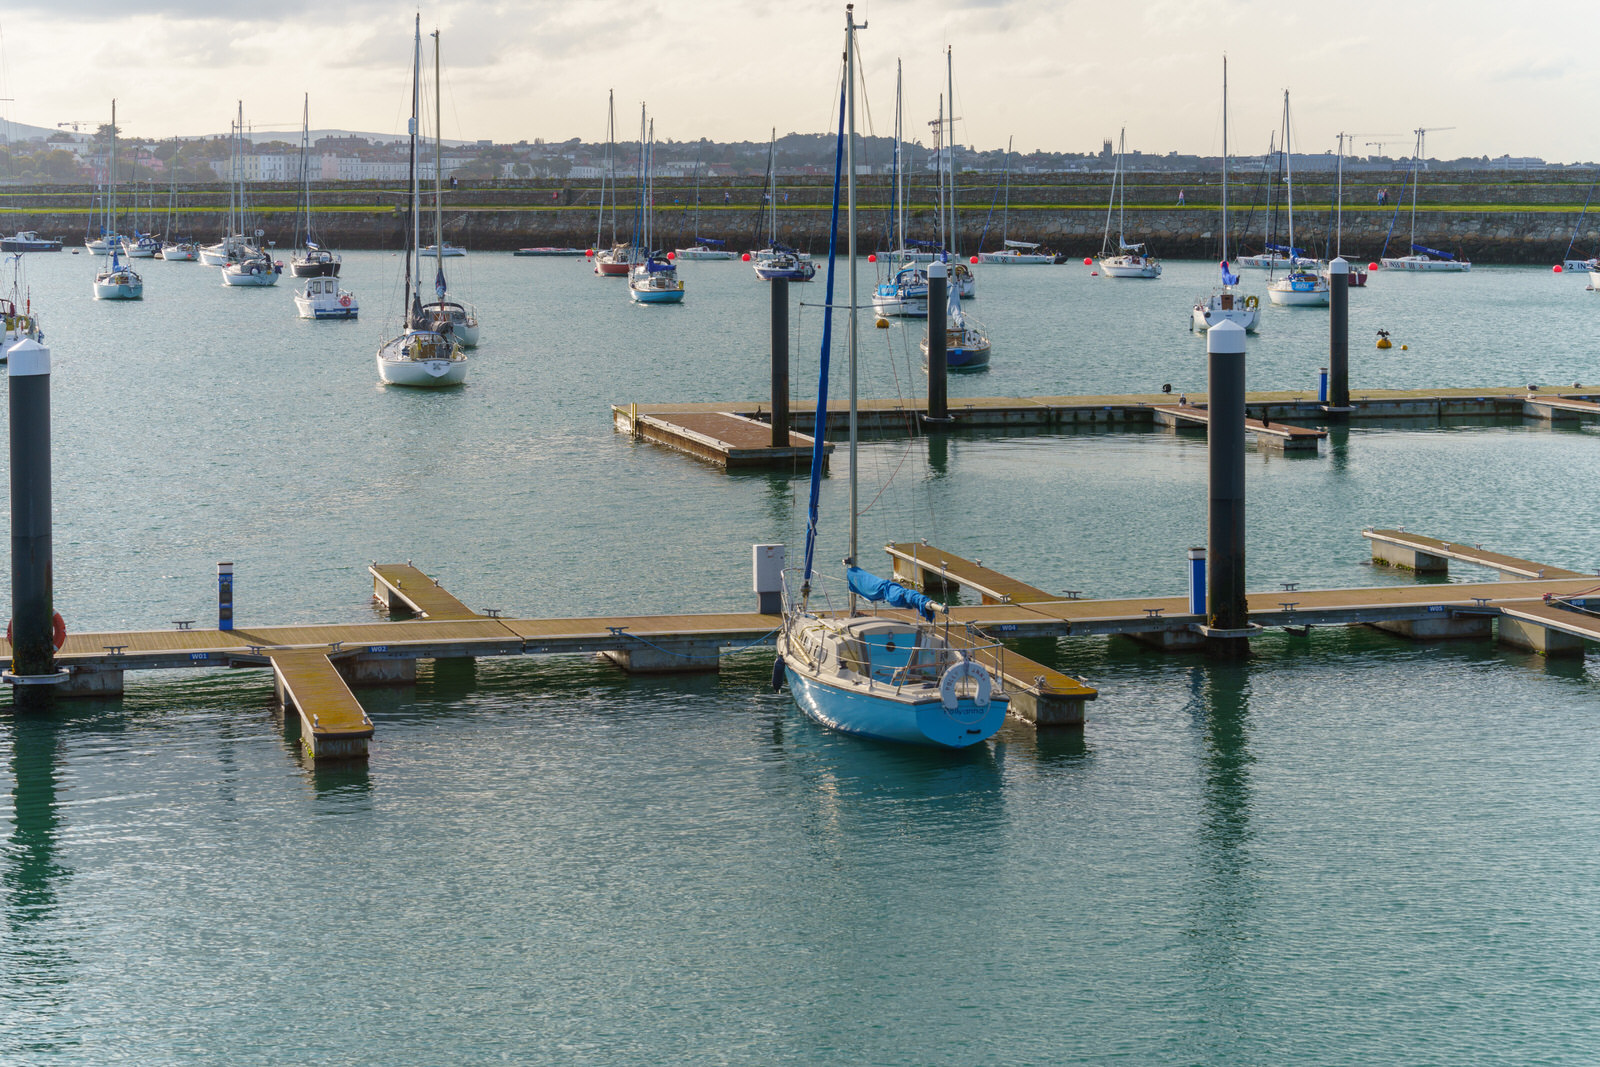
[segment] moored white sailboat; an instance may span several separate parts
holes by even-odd
[[[1315,263],[1300,260],[1297,256],[1291,255],[1289,267],[1285,275],[1269,282],[1268,295],[1273,305],[1309,307],[1327,306],[1330,301],[1329,283],[1315,271]],[[1285,89],[1282,148],[1285,162],[1285,177],[1289,246],[1292,253],[1294,244],[1294,225],[1289,92]]]
[[[1416,244],[1416,216],[1418,171],[1425,143],[1426,127],[1415,130],[1417,140],[1412,162],[1412,195],[1409,244],[1412,254],[1398,257],[1379,257],[1383,268],[1387,270],[1400,270],[1416,272],[1447,272],[1462,273],[1471,271],[1471,261],[1457,259],[1452,253]]]
[[[94,300],[125,300],[142,299],[144,279],[129,266],[123,265],[119,258],[123,250],[122,239],[114,233],[115,192],[116,184],[116,104],[113,100],[110,137],[109,173],[105,246],[109,258],[105,268],[97,272],[92,288]]]
[[[648,133],[645,124],[645,108],[641,106],[641,198],[640,209],[645,255],[629,274],[628,284],[630,301],[643,304],[676,304],[682,302],[685,294],[684,283],[678,277],[673,254],[659,256],[654,247],[653,196],[653,119],[649,122]]]
[[[973,649],[956,648],[947,629],[932,622],[939,607],[924,595],[878,578],[857,567],[857,427],[854,365],[857,347],[854,131],[854,25],[852,8],[847,6],[844,86],[846,120],[840,130],[848,184],[848,352],[851,363],[850,424],[850,549],[845,564],[850,606],[845,612],[829,612],[812,603],[825,598],[812,586],[824,433],[816,434],[804,565],[796,591],[786,575],[783,624],[778,637],[778,665],[799,707],[818,723],[846,733],[892,742],[953,748],[967,747],[985,741],[1003,725],[1009,702]],[[829,333],[825,327],[819,375],[818,422],[826,420]],[[890,614],[858,614],[854,609],[856,596],[910,611]],[[831,305],[835,257],[830,255],[827,303]],[[997,644],[987,651],[1003,655]]]
[[[1098,262],[1100,272],[1107,277],[1153,279],[1162,275],[1162,265],[1147,251],[1144,242],[1129,243],[1125,240],[1124,225],[1125,190],[1122,171],[1125,152],[1125,128],[1119,135],[1119,146],[1114,171],[1112,197],[1109,203],[1101,253]],[[1110,225],[1113,207],[1117,215],[1118,242],[1114,253],[1110,246]]]
[[[414,43],[413,91],[410,130],[409,178],[412,225],[406,232],[403,330],[399,335],[383,343],[377,352],[376,359],[380,379],[387,384],[417,387],[438,387],[462,384],[467,373],[467,358],[449,331],[438,328],[422,307],[417,249],[420,243],[420,195],[417,170],[417,132],[420,97],[420,16],[417,16]]]
[[[440,32],[436,29],[431,35],[435,42],[435,103],[436,133],[434,145],[434,245],[430,248],[446,250],[444,256],[438,256],[434,284],[435,300],[423,306],[423,313],[431,318],[433,329],[457,341],[462,348],[476,348],[480,337],[480,325],[474,306],[450,298],[442,259],[451,255],[449,242],[443,241],[442,188],[442,101],[440,55]],[[426,247],[418,251],[419,256],[430,254]]]
[[[1221,218],[1221,257],[1220,261],[1221,285],[1209,295],[1200,297],[1192,309],[1191,330],[1204,331],[1224,321],[1232,322],[1253,333],[1259,321],[1259,298],[1236,290],[1241,278],[1230,270],[1228,250],[1228,178],[1230,163],[1227,136],[1227,61],[1224,55],[1223,79]]]

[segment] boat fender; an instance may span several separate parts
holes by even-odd
[[[63,646],[67,635],[66,627],[63,617],[57,612],[52,614],[52,644],[55,650],[59,651]],[[8,644],[13,641],[13,628],[14,620],[8,620],[5,638]]]
[[[260,273],[260,269],[258,265],[252,264],[249,269],[249,273],[252,275],[257,275]]]
[[[772,690],[775,692],[781,692],[785,679],[785,662],[783,657],[780,655],[775,658],[773,666],[771,681]]]
[[[1247,310],[1255,310],[1259,305],[1259,299],[1254,295],[1250,295],[1245,298],[1244,305]]]
[[[975,705],[980,708],[986,707],[990,701],[992,684],[988,671],[976,661],[963,657],[946,669],[940,679],[939,686],[942,706],[949,711],[955,710],[959,705],[958,687],[963,679],[970,678],[976,683]]]

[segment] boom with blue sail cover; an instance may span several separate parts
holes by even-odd
[[[931,598],[919,592],[907,588],[894,581],[879,577],[857,566],[847,568],[848,587],[858,595],[872,602],[883,602],[892,607],[916,611],[926,619],[932,621],[938,606]]]

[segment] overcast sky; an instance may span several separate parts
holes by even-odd
[[[1294,149],[1330,151],[1340,130],[1355,134],[1356,153],[1408,154],[1415,127],[1455,127],[1428,135],[1428,156],[1531,155],[1562,162],[1598,159],[1594,122],[1575,121],[1597,97],[1593,8],[1564,0],[1523,7],[1486,0],[1399,0],[1302,5],[1276,0],[860,0],[855,11],[870,24],[859,39],[873,132],[892,131],[895,60],[904,61],[907,137],[924,139],[945,84],[944,47],[953,44],[957,141],[981,148],[1001,148],[1014,136],[1017,150],[1093,151],[1125,125],[1130,151],[1219,153],[1222,53],[1229,55],[1230,149],[1259,154],[1279,122],[1284,88],[1292,93]],[[770,132],[821,132],[831,128],[845,18],[836,0],[680,0],[670,5],[621,0],[452,0],[421,9],[424,34],[440,28],[445,70],[444,135],[494,141],[604,139],[607,90],[617,91],[619,139],[636,128],[639,103],[647,101],[659,138],[763,141]],[[256,129],[298,127],[302,92],[310,91],[313,127],[400,133],[408,112],[412,9],[379,0],[282,0],[258,5],[229,0],[5,0],[0,16],[0,107],[13,121],[38,125],[106,120],[115,95],[120,125],[134,137],[225,132],[239,99]]]

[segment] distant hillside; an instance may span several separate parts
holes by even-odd
[[[55,128],[41,127],[0,119],[0,140],[11,141],[43,139],[59,133],[65,133],[73,137],[73,131]],[[86,138],[94,131],[85,127],[77,136],[80,140]]]

